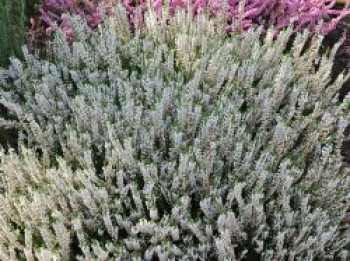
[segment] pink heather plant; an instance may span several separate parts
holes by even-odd
[[[294,31],[298,32],[307,27],[310,31],[314,31],[317,25],[322,21],[324,22],[322,28],[322,33],[326,35],[335,28],[339,20],[350,13],[346,8],[339,10],[334,9],[337,0],[247,0],[189,0],[171,0],[170,3],[170,12],[172,13],[177,8],[187,8],[190,1],[190,8],[194,15],[201,9],[208,9],[214,16],[218,15],[225,2],[227,3],[227,19],[229,32],[235,29],[247,30],[255,24],[269,26],[273,25],[279,31],[287,27],[294,19],[296,27]],[[153,6],[158,14],[162,6],[167,1],[158,0],[153,0]],[[233,20],[239,21],[232,25]],[[130,3],[130,0],[127,0],[123,3]],[[139,1],[142,3],[145,1]]]
[[[276,28],[276,33],[285,28],[292,22],[295,21],[295,33],[307,28],[312,32],[322,22],[321,33],[325,35],[334,29],[339,21],[346,15],[350,13],[348,8],[344,8],[340,10],[333,9],[337,0],[232,0],[150,0],[151,5],[158,15],[162,7],[168,5],[170,13],[174,13],[176,9],[181,8],[187,9],[195,15],[202,9],[209,11],[213,17],[222,14],[221,10],[226,2],[227,31],[231,32],[236,30],[245,31],[254,25],[262,25],[266,27],[273,26]],[[117,2],[117,0],[44,0],[39,9],[40,13],[39,24],[45,27],[44,31],[47,37],[52,33],[52,25],[56,24],[62,28],[66,35],[69,42],[73,41],[73,33],[67,19],[67,14],[78,14],[85,18],[88,24],[92,29],[102,22],[100,4],[102,3],[107,4],[109,16],[113,14],[111,7],[112,2]],[[124,6],[128,14],[131,26],[135,25],[137,9],[142,15],[147,7],[147,0],[120,0]]]
[[[102,16],[99,4],[103,3],[107,5],[107,10],[111,11],[109,0],[43,0],[42,4],[39,7],[39,17],[35,19],[33,18],[30,19],[30,26],[28,30],[28,44],[29,50],[33,50],[39,39],[44,39],[51,36],[54,25],[59,26],[65,33],[68,42],[72,42],[74,37],[72,28],[68,20],[68,14],[74,14],[82,16],[87,22],[91,29],[94,29],[102,20]]]
[[[39,9],[41,16],[42,21],[44,21],[48,26],[47,34],[51,34],[51,26],[55,23],[59,25],[67,35],[67,40],[72,42],[72,30],[68,22],[67,17],[67,13],[74,14],[78,14],[85,18],[88,24],[91,28],[95,28],[97,24],[101,23],[101,13],[98,5],[98,0],[83,0],[79,1],[73,0],[45,0],[42,4]]]

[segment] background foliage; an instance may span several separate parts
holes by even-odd
[[[26,29],[27,17],[34,15],[35,11],[35,4],[39,3],[41,0],[0,0],[0,66],[4,66],[8,64],[10,56],[22,57],[22,53],[21,48],[25,43],[26,37]]]

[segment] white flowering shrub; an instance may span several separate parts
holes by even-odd
[[[285,31],[273,42],[273,33],[268,33],[263,42],[259,42],[261,30],[252,28],[244,37],[239,35],[227,36],[221,22],[201,12],[193,22],[191,15],[179,10],[173,18],[168,19],[166,14],[158,21],[152,12],[146,15],[146,28],[130,33],[126,16],[119,6],[115,17],[107,19],[96,34],[90,34],[81,20],[72,18],[77,40],[69,47],[62,33],[58,33],[52,44],[51,60],[41,60],[28,54],[24,63],[13,59],[11,68],[0,71],[1,103],[10,111],[11,121],[3,118],[2,125],[16,127],[20,132],[19,151],[1,152],[0,206],[0,260],[323,260],[347,259],[346,246],[350,240],[350,227],[343,222],[349,205],[350,171],[344,167],[340,153],[344,131],[349,119],[349,98],[339,103],[336,95],[346,78],[342,75],[333,83],[329,77],[336,48],[321,57],[317,54],[323,38],[317,36],[304,48],[309,38],[307,33],[298,34],[290,53],[284,53],[292,29]]]

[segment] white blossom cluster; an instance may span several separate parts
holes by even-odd
[[[158,20],[153,12],[147,12],[144,28],[130,31],[124,10],[117,5],[115,17],[106,18],[96,34],[91,34],[82,21],[72,16],[76,39],[72,46],[68,45],[62,33],[58,33],[51,45],[52,51],[50,59],[42,60],[28,53],[24,63],[14,59],[10,68],[0,70],[0,101],[9,111],[12,120],[2,119],[3,127],[15,126],[20,132],[19,151],[0,152],[0,260],[266,260],[349,260],[346,248],[350,241],[350,227],[342,222],[349,207],[350,178],[348,169],[344,167],[340,153],[344,130],[349,122],[349,99],[338,102],[337,93],[346,77],[342,75],[332,83],[329,76],[336,48],[323,56],[317,54],[323,38],[316,36],[309,41],[308,32],[297,35],[290,52],[285,51],[292,29],[284,30],[275,42],[272,29],[260,42],[262,29],[252,29],[244,35],[226,35],[221,22],[203,13],[194,18],[180,10],[171,19],[165,12]]]

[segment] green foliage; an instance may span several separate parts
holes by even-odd
[[[26,23],[28,15],[33,15],[35,11],[35,4],[39,2],[38,0],[0,0],[0,66],[4,66],[8,64],[10,56],[23,57],[22,53],[21,48],[25,43],[26,35]]]

